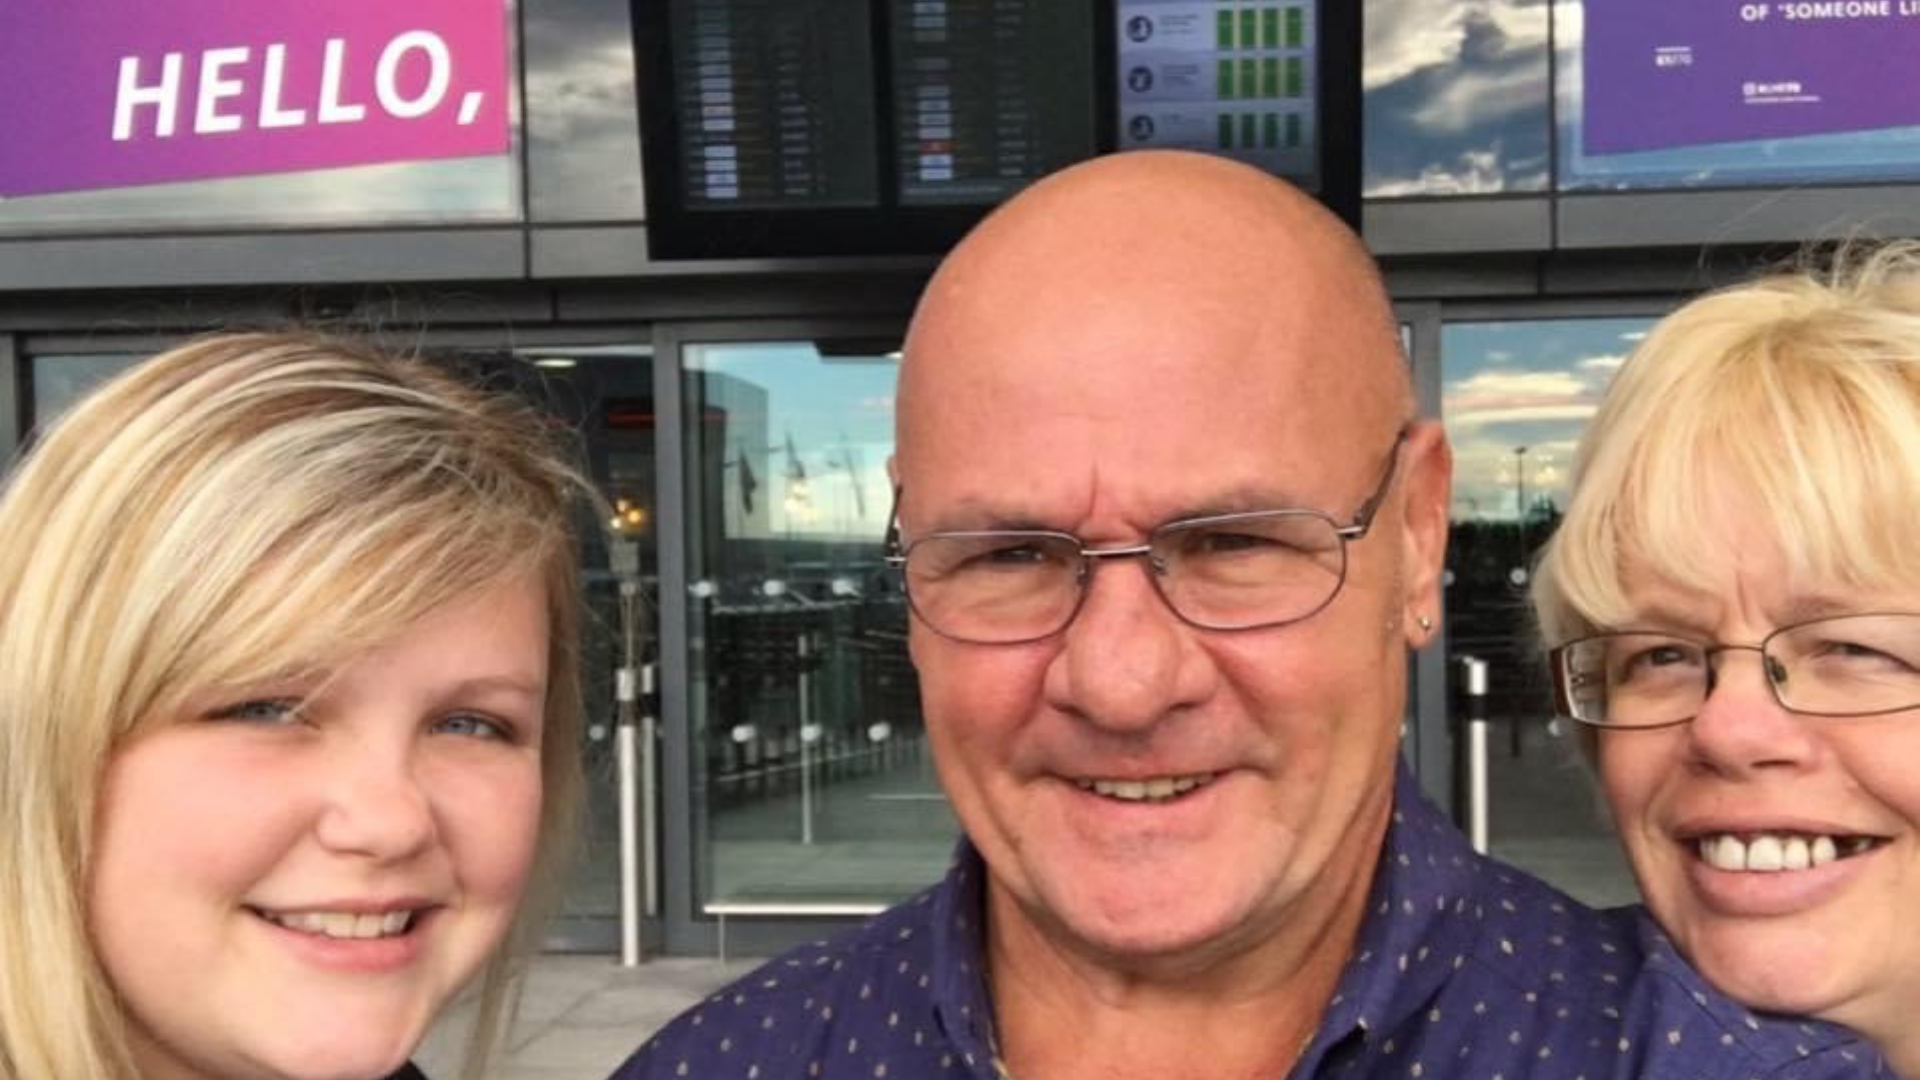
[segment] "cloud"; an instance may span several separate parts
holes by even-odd
[[[1574,366],[1582,370],[1611,373],[1619,368],[1627,358],[1623,355],[1605,355],[1586,358],[1578,361]]]
[[[1366,0],[1363,82],[1369,91],[1390,84],[1425,69],[1486,62],[1518,52],[1544,49],[1547,38],[1547,4],[1541,0],[1472,0],[1466,3],[1446,3],[1433,0]]]
[[[1581,397],[1591,392],[1590,382],[1565,371],[1537,371],[1481,370],[1466,379],[1450,384],[1446,396],[1450,408],[1461,406],[1478,407],[1507,402],[1531,404],[1547,401]]]
[[[1542,190],[1549,184],[1547,7],[1543,0],[1469,0],[1449,5],[1431,0],[1370,0],[1367,7],[1365,192],[1370,196],[1473,194]]]

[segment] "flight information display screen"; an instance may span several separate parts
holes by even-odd
[[[1120,0],[1115,38],[1118,57],[1118,128],[1120,149],[1172,147],[1213,152],[1252,164],[1312,190],[1319,189],[1319,29],[1315,0],[1265,0],[1259,3],[1183,2],[1179,0]]]
[[[679,129],[680,186],[690,208],[758,208],[878,205],[875,89],[866,0],[669,0],[670,30],[674,51],[672,102]]]
[[[633,0],[650,255],[657,259],[940,253],[993,207],[1039,177],[1098,154],[1142,148],[1185,148],[1233,157],[1289,179],[1356,224],[1359,205],[1359,5],[1346,0],[799,0]]]
[[[1097,153],[1093,10],[1081,3],[1034,4],[1023,0],[890,0],[892,98],[894,102],[897,191],[903,205],[997,203],[1034,179]]]

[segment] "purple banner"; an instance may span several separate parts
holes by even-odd
[[[1920,82],[1914,81],[1913,62],[1920,54],[1920,0],[1589,0],[1584,6],[1584,152],[1596,154],[1906,126],[1920,123]]]
[[[499,154],[509,150],[508,12],[504,0],[303,0],[297,3],[219,0],[0,0],[0,197],[416,160]]]

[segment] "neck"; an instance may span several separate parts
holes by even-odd
[[[1889,1032],[1867,1035],[1883,1055],[1897,1077],[1903,1080],[1920,1080],[1920,1030],[1910,1025],[1904,1025],[1896,1032]]]
[[[1270,1077],[1287,1075],[1315,1034],[1357,938],[1373,873],[1372,860],[1362,860],[1361,870],[1326,900],[1283,913],[1279,930],[1252,941],[1220,941],[1182,955],[1133,958],[1099,953],[1028,911],[990,879],[988,889],[988,961],[1000,1056],[1015,1080],[1102,1080]]]

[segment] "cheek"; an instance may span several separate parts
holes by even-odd
[[[1662,732],[1606,732],[1600,734],[1594,756],[1599,775],[1600,786],[1624,840],[1631,845],[1638,831],[1635,827],[1650,813],[1661,780],[1679,767],[1679,744],[1675,738]]]
[[[89,877],[96,905],[157,905],[191,895],[230,897],[245,894],[298,840],[305,810],[297,796],[298,778],[259,759],[195,752],[191,741],[163,734],[131,748],[112,761],[105,777],[95,819],[95,845]]]
[[[914,645],[913,652],[927,725],[937,742],[969,743],[1017,728],[1037,713],[1043,702],[1048,659],[1054,652],[1039,645],[986,647],[963,645],[928,636]]]
[[[431,778],[433,798],[443,835],[464,886],[471,891],[510,901],[516,899],[524,886],[536,852],[542,807],[542,778],[538,754],[530,751],[488,755],[492,760],[459,760],[457,755],[436,763]]]

